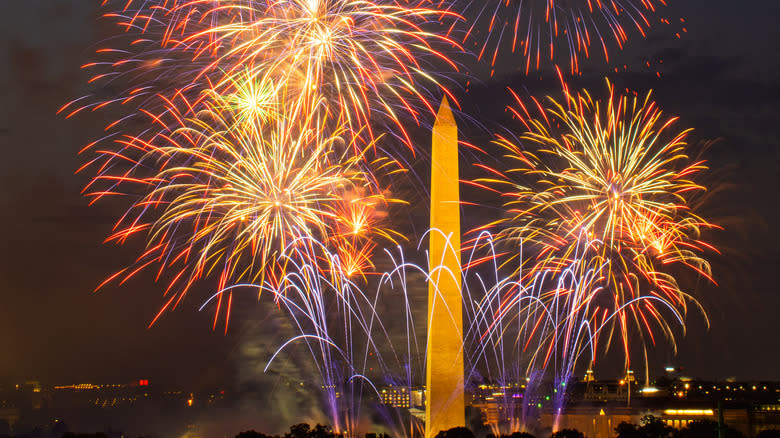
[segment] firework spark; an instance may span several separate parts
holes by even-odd
[[[658,7],[665,5],[665,0],[615,0],[601,1],[579,0],[492,0],[471,2],[464,15],[477,17],[472,23],[464,42],[471,38],[480,58],[488,58],[493,66],[500,54],[509,46],[512,53],[521,53],[525,60],[523,67],[527,74],[531,69],[539,69],[544,61],[555,61],[561,55],[568,60],[572,72],[579,72],[581,58],[589,58],[593,50],[602,51],[605,60],[609,62],[609,47],[615,45],[621,49],[632,32],[644,35],[651,24],[650,19]]]

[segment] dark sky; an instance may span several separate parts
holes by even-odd
[[[210,314],[196,312],[198,302],[193,300],[149,330],[147,326],[161,304],[161,287],[143,275],[123,287],[91,292],[102,279],[132,260],[140,246],[101,245],[122,205],[106,203],[89,208],[79,193],[87,178],[73,173],[82,163],[77,150],[97,137],[111,115],[97,113],[66,120],[54,113],[66,102],[85,93],[85,77],[78,67],[89,60],[92,48],[107,31],[99,26],[97,0],[29,0],[2,2],[0,69],[3,103],[0,107],[0,194],[0,380],[38,378],[51,383],[81,381],[128,381],[141,376],[183,384],[206,385],[235,380],[248,338],[258,336],[265,314],[260,311],[239,316],[227,336],[210,330]],[[670,0],[663,16],[685,18],[687,31],[680,40],[669,35],[672,27],[660,28],[646,40],[634,39],[614,61],[630,65],[629,72],[609,76],[617,83],[641,91],[655,89],[655,98],[666,113],[680,116],[682,125],[695,128],[694,139],[721,139],[705,153],[711,167],[713,195],[707,209],[725,229],[709,237],[724,253],[711,259],[720,288],[702,286],[696,290],[711,317],[712,329],[706,333],[700,320],[692,318],[688,336],[680,341],[680,356],[672,358],[666,346],[659,348],[657,359],[683,365],[691,376],[780,379],[780,299],[777,286],[779,232],[777,228],[780,127],[780,29],[780,4],[775,0],[757,0],[746,3],[723,0]],[[506,85],[532,87],[535,81],[515,73],[486,84],[488,90],[502,90]],[[595,67],[574,83],[588,84],[593,91],[603,91],[604,67]],[[485,98],[483,115],[500,113],[501,105]],[[650,70],[641,66],[652,60]]]

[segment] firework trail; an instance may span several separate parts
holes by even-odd
[[[640,304],[652,306],[660,316],[668,317],[667,326],[678,325],[684,328],[685,307],[677,302],[653,295],[639,296],[614,308],[611,291],[605,287],[604,279],[611,271],[611,261],[601,256],[602,242],[580,235],[568,259],[562,260],[555,266],[524,273],[519,266],[510,277],[500,274],[508,268],[501,267],[502,257],[496,252],[492,235],[483,231],[464,255],[463,283],[464,353],[467,384],[476,395],[488,391],[485,401],[501,406],[502,417],[498,423],[489,425],[495,433],[524,430],[532,426],[535,416],[528,410],[529,403],[551,404],[557,418],[566,402],[567,389],[578,367],[595,368],[600,354],[600,339],[608,336],[627,309]],[[414,300],[415,282],[430,281],[431,274],[441,268],[432,260],[427,266],[414,263],[400,250],[391,256],[393,267],[383,275],[376,295],[378,300],[402,301],[405,318],[402,336],[395,337],[387,333],[390,323],[385,320],[374,344],[386,347],[376,352],[388,381],[411,392],[423,382],[425,349],[424,338],[415,324]],[[515,258],[515,264],[522,267],[522,261]]]
[[[477,52],[480,59],[488,60],[493,67],[500,54],[510,51],[521,55],[524,59],[523,65],[518,67],[526,72],[540,69],[545,62],[556,63],[567,58],[571,73],[579,72],[581,59],[590,57],[593,52],[602,52],[605,61],[609,62],[609,49],[615,46],[621,49],[633,32],[644,36],[651,23],[651,19],[658,8],[665,5],[665,0],[609,0],[603,1],[581,0],[492,0],[488,1],[472,1],[467,4],[463,15],[469,18],[470,25],[464,43],[466,47]]]
[[[537,272],[527,277],[520,273],[507,277],[500,277],[499,259],[494,252],[492,237],[485,232],[476,240],[490,249],[488,276],[484,277],[476,270],[467,274],[470,279],[465,293],[471,300],[464,300],[468,324],[466,348],[472,381],[482,382],[474,392],[489,392],[489,397],[482,397],[501,407],[502,417],[489,426],[496,435],[525,431],[533,425],[535,416],[529,408],[552,398],[553,409],[560,408],[565,400],[567,385],[576,367],[586,358],[591,365],[596,361],[596,336],[604,324],[595,320],[601,314],[594,302],[603,291],[598,284],[603,265],[589,253],[595,242],[583,239],[578,250],[567,264],[559,269]],[[543,394],[548,389],[550,395]]]
[[[612,295],[611,310],[619,312],[605,346],[615,337],[622,345],[628,366],[631,333],[637,331],[644,346],[656,342],[653,327],[658,327],[670,339],[674,338],[668,325],[652,301],[635,301],[642,296],[657,297],[685,313],[688,303],[698,303],[682,290],[671,272],[671,266],[680,265],[712,281],[709,266],[701,253],[715,249],[700,238],[701,230],[715,227],[691,211],[691,198],[706,189],[693,180],[705,167],[703,162],[690,159],[686,152],[686,140],[689,130],[674,129],[675,118],[665,119],[649,94],[643,98],[620,95],[608,82],[609,98],[604,101],[594,100],[587,91],[574,94],[564,85],[565,98],[561,103],[549,97],[546,103],[533,100],[525,102],[516,95],[517,105],[510,109],[526,130],[520,139],[535,152],[529,151],[502,136],[495,142],[504,149],[513,169],[506,171],[490,170],[495,175],[479,182],[493,187],[508,199],[506,206],[509,216],[487,225],[501,227],[500,238],[508,242],[518,239],[527,243],[534,242],[538,250],[534,266],[529,272],[557,268],[568,262],[575,251],[581,234],[601,242],[600,257],[610,263],[604,280]]]
[[[219,14],[203,15],[222,1],[194,1],[104,0],[100,5],[106,12],[100,17],[116,26],[120,30],[108,39],[98,43],[95,52],[95,60],[83,65],[82,69],[93,74],[87,82],[96,86],[93,91],[64,105],[59,112],[69,118],[83,112],[100,110],[108,107],[118,109],[124,115],[105,126],[106,135],[94,144],[129,133],[138,135],[138,120],[143,125],[151,114],[164,115],[165,104],[185,97],[193,113],[198,110],[199,99],[213,84],[212,78],[203,77],[203,69],[209,64],[209,57],[194,58],[194,47],[189,49],[178,43],[186,36],[228,19]],[[180,9],[172,10],[177,5]]]
[[[292,343],[305,342],[320,373],[325,405],[336,433],[346,432],[347,436],[359,436],[357,432],[361,418],[361,405],[364,395],[378,397],[378,391],[366,373],[373,364],[373,353],[377,348],[370,334],[374,325],[382,325],[374,311],[375,298],[365,294],[360,286],[352,281],[347,273],[350,268],[342,265],[339,255],[331,252],[319,242],[309,237],[290,247],[282,254],[290,266],[277,286],[267,284],[267,289],[291,318],[301,334],[284,343],[270,358],[266,368],[270,367],[277,356],[284,353],[284,349]]]
[[[334,208],[337,220],[333,231],[327,239],[328,247],[334,248],[340,262],[340,266],[347,277],[355,277],[359,276],[366,280],[366,274],[374,271],[375,266],[372,260],[377,248],[377,240],[388,242],[395,242],[407,239],[403,236],[387,226],[387,209],[388,203],[402,203],[382,193],[373,194],[364,186],[353,186],[351,190],[343,193]]]
[[[360,288],[347,277],[337,254],[332,253],[318,241],[308,236],[296,240],[281,251],[280,256],[288,266],[278,281],[271,282],[238,284],[226,287],[215,294],[201,306],[201,310],[217,301],[217,307],[221,296],[244,290],[253,291],[259,289],[272,297],[282,311],[288,315],[299,334],[287,340],[270,356],[265,368],[266,372],[278,357],[287,354],[287,349],[302,343],[312,358],[321,378],[320,386],[327,415],[337,433],[346,432],[353,437],[360,418],[360,402],[366,387],[376,395],[376,389],[371,381],[355,368],[361,361],[365,362],[369,351],[375,349],[370,338],[365,336],[371,329],[364,324],[371,320],[371,316],[362,313],[363,309],[372,309],[371,304]]]

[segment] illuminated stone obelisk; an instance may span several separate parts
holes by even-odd
[[[439,431],[465,425],[463,345],[460,242],[460,217],[457,127],[446,96],[442,102],[435,121],[432,139],[431,200],[429,247],[430,265],[432,269],[428,295],[428,331],[427,338],[425,438],[433,438]]]

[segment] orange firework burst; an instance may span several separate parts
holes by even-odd
[[[614,324],[628,359],[630,325],[654,342],[652,326],[657,324],[670,338],[672,333],[652,301],[637,299],[652,295],[685,312],[687,303],[697,302],[680,287],[668,268],[673,264],[683,265],[711,280],[709,264],[701,254],[714,248],[700,238],[701,230],[714,227],[691,210],[693,194],[706,189],[693,180],[705,167],[703,162],[689,159],[685,140],[690,130],[674,129],[675,118],[665,119],[648,92],[644,99],[619,95],[608,81],[609,98],[605,101],[594,100],[587,91],[573,94],[564,86],[565,99],[561,102],[548,98],[546,105],[535,100],[528,105],[515,95],[517,105],[510,109],[526,128],[521,140],[536,151],[531,153],[503,136],[496,141],[507,153],[507,158],[517,165],[513,170],[495,173],[500,176],[480,181],[509,188],[498,191],[511,200],[506,203],[510,216],[490,225],[502,227],[501,238],[537,243],[540,251],[533,272],[566,265],[573,256],[581,236],[597,240],[601,247],[600,256],[610,267],[604,273],[612,293],[613,303],[601,303],[619,313]],[[521,183],[515,175],[522,175],[528,183]],[[538,116],[531,116],[534,108],[539,110]]]
[[[177,305],[196,281],[211,276],[218,277],[218,288],[244,281],[262,284],[263,279],[276,276],[285,268],[278,263],[278,254],[297,239],[327,241],[342,234],[345,224],[351,224],[363,245],[357,247],[358,240],[349,241],[353,249],[335,245],[346,256],[368,259],[374,236],[390,236],[369,212],[359,224],[343,210],[345,204],[365,204],[365,209],[376,209],[387,201],[381,193],[376,193],[370,175],[363,171],[363,157],[351,155],[352,148],[343,140],[344,131],[326,135],[321,127],[325,122],[312,116],[280,115],[267,124],[259,121],[250,129],[239,108],[227,107],[220,102],[207,105],[213,110],[199,112],[197,117],[181,118],[173,113],[179,105],[172,103],[167,114],[172,119],[180,118],[181,126],[148,139],[127,137],[118,153],[103,153],[92,163],[98,174],[85,190],[97,199],[108,195],[131,194],[139,197],[116,225],[115,233],[106,240],[122,243],[139,232],[146,234],[147,248],[134,264],[108,279],[123,282],[148,266],[158,266],[157,279],[170,270],[166,294],[171,294],[160,313]],[[354,273],[366,266],[364,260],[348,268]],[[177,125],[157,120],[166,127]]]
[[[375,239],[379,237],[386,241],[393,242],[404,240],[403,236],[392,230],[383,226],[388,214],[387,210],[389,197],[381,193],[374,194],[369,192],[366,187],[354,187],[349,191],[344,192],[335,207],[337,220],[334,231],[326,243],[335,248],[335,254],[339,257],[340,265],[347,277],[360,276],[365,277],[366,272],[375,267],[371,259],[376,247]],[[401,202],[396,200],[392,202]]]
[[[183,38],[180,44],[190,50],[195,46],[194,58],[216,54],[203,70],[203,74],[217,71],[216,88],[232,81],[233,75],[247,71],[260,80],[283,84],[289,99],[316,102],[323,98],[328,104],[322,107],[330,113],[346,120],[352,131],[372,132],[365,129],[371,121],[387,120],[401,129],[400,136],[411,145],[401,122],[404,117],[417,118],[422,108],[433,112],[423,83],[439,88],[438,82],[431,73],[422,68],[423,58],[433,58],[454,66],[446,56],[435,49],[436,45],[458,46],[447,36],[426,31],[421,27],[426,23],[458,17],[448,11],[392,2],[353,0],[291,0],[282,2],[234,2],[230,5],[215,5],[214,9],[233,8],[241,18],[212,26]],[[178,8],[192,7],[189,3],[182,3]]]
[[[287,1],[209,0],[104,0],[103,5],[113,11],[104,15],[125,31],[111,42],[116,46],[97,49],[98,60],[82,67],[96,72],[89,82],[104,88],[66,104],[59,110],[69,118],[85,110],[95,111],[111,105],[121,109],[123,116],[106,126],[106,135],[85,149],[97,148],[110,155],[117,153],[113,140],[123,137],[160,137],[174,131],[201,112],[236,112],[235,122],[247,129],[270,122],[282,112],[318,119],[326,132],[338,132],[353,149],[352,156],[365,157],[363,150],[383,136],[382,154],[390,156],[397,142],[388,141],[390,136],[397,136],[410,148],[412,143],[406,131],[405,121],[417,121],[421,111],[431,111],[429,91],[438,95],[443,88],[427,67],[431,63],[454,65],[437,47],[457,45],[447,35],[431,32],[423,28],[444,20],[458,20],[457,15],[439,7],[425,7],[426,1],[401,4],[391,0],[291,0]],[[398,167],[399,162],[385,156],[385,160]],[[389,125],[394,128],[380,132],[376,128]]]

